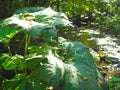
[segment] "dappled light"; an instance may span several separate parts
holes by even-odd
[[[0,90],[120,90],[120,39],[120,0],[0,0]]]

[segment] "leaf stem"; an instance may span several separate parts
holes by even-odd
[[[10,48],[9,43],[6,42],[6,43],[8,50],[10,56],[12,56],[12,53]]]
[[[28,32],[25,36],[25,47],[24,58],[26,56],[28,52],[28,48],[30,41],[30,36]],[[27,76],[27,68],[25,68],[25,73]]]
[[[24,56],[26,56],[28,51],[28,47],[30,42],[30,35],[27,33],[25,36],[25,49]]]

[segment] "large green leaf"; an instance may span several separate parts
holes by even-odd
[[[19,74],[17,75],[12,79],[8,81],[8,80],[3,81],[3,87],[2,85],[3,89],[4,90],[27,90],[25,89],[26,87],[26,82],[27,82],[25,78],[26,78],[24,74]],[[19,89],[20,88],[22,89]]]
[[[82,44],[78,42],[69,42],[61,38],[59,41],[59,47],[51,47],[46,45],[39,47],[35,46],[31,46],[29,49],[30,51],[28,56],[24,57],[24,60],[26,60],[27,67],[26,68],[28,69],[29,73],[26,78],[18,79],[14,78],[3,82],[3,90],[13,90],[11,89],[18,90],[37,90],[37,88],[40,88],[40,90],[45,90],[45,88],[49,87],[53,87],[54,89],[55,90],[96,90],[102,90],[101,83],[98,82],[102,82],[101,76],[100,76],[95,64],[93,58],[89,52],[88,48],[86,47]],[[7,62],[7,60],[6,59],[4,63],[3,60],[5,58],[11,58],[8,55],[3,55],[5,56],[1,57],[2,62],[2,66],[4,64],[4,67],[9,70],[11,67],[9,63],[11,60]],[[17,56],[14,56],[10,59],[13,59],[12,63],[13,62],[17,59],[15,59],[13,58]],[[26,89],[27,86],[29,86],[30,87]],[[19,65],[19,63],[16,64]]]
[[[4,25],[6,26],[1,26],[0,29],[0,42],[3,41],[9,42],[11,38],[14,38],[12,37],[20,31],[16,29],[15,28],[15,27],[8,25]]]
[[[3,89],[4,90],[45,90],[46,86],[41,83],[39,83],[35,81],[33,81],[26,77],[25,74],[17,74],[13,79],[9,80],[5,81],[7,80],[4,80],[2,85]]]
[[[0,65],[2,68],[2,65],[5,61],[7,59],[10,57],[9,54],[0,54]]]
[[[55,90],[59,90],[57,89],[64,90],[102,90],[102,88],[98,82],[101,81],[101,78],[97,69],[94,62],[93,58],[89,52],[87,47],[83,46],[81,43],[77,42],[63,42],[62,40],[60,48],[64,50],[62,51],[66,50],[66,51],[62,53],[66,53],[66,57],[63,57],[67,60],[63,60],[61,55],[58,54],[60,53],[57,53],[59,49],[55,48],[49,48],[45,47],[46,52],[48,52],[48,54],[47,55],[39,56],[43,54],[42,53],[33,57],[34,58],[29,58],[28,63],[28,68],[32,70],[30,76],[30,77],[34,82],[34,80],[38,82],[43,81],[41,82],[46,82],[49,86],[53,86]],[[32,68],[31,65],[34,65]],[[39,49],[40,51],[40,48]]]
[[[61,12],[57,12],[53,10],[49,7],[50,8],[43,8],[41,9],[40,7],[34,7],[33,10],[30,6],[30,8],[23,8],[17,11],[17,14],[16,14],[11,17],[6,19],[5,22],[8,22],[9,25],[15,25],[15,26],[23,28],[26,32],[30,33],[30,35],[32,38],[36,38],[41,37],[46,40],[50,40],[54,38],[55,36],[56,38],[56,34],[58,29],[63,30],[68,30],[73,28],[73,26],[71,22],[70,22],[65,14]],[[36,10],[34,9],[36,8]]]
[[[26,67],[24,57],[20,55],[9,56],[8,54],[1,54],[0,57],[0,66],[4,67],[5,70],[15,70],[17,68],[20,70],[22,70]]]
[[[51,28],[52,27],[49,27],[45,26],[47,27],[36,26],[32,27],[29,31],[31,32],[29,32],[31,37],[33,38],[37,38],[41,37],[43,40],[48,41],[49,41],[56,38],[57,35],[57,31],[56,30]]]

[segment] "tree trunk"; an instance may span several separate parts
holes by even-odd
[[[60,9],[60,0],[55,1],[57,2],[57,7],[56,5],[57,8],[58,13]]]

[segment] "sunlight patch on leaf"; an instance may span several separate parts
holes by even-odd
[[[15,15],[7,19],[10,20],[9,24],[15,24],[28,30],[34,26],[41,26],[42,27],[48,25],[46,24],[40,23],[33,21],[29,22],[31,21],[29,21],[19,19],[19,15]]]
[[[30,33],[31,38],[37,38],[41,37],[43,40],[47,41],[51,41],[56,38],[57,34],[57,31],[60,30],[69,30],[73,29],[74,25],[73,27],[72,22],[69,21],[67,16],[62,12],[57,12],[53,10],[49,7],[47,8],[38,10],[34,12],[24,12],[24,9],[28,10],[27,9],[29,8],[23,8],[23,11],[24,13],[15,14],[9,18],[5,19],[4,22],[7,22],[10,27],[13,25],[14,25],[15,29],[17,29],[19,32],[19,29],[23,29],[21,30]],[[1,35],[0,38],[2,38]]]

